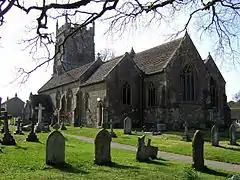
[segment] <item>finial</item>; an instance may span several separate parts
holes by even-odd
[[[68,22],[68,18],[67,11],[65,11],[65,21],[66,25]]]
[[[101,60],[101,55],[98,51],[97,56],[97,60]]]
[[[136,54],[132,46],[130,53],[130,56],[133,57],[134,57],[135,53]]]
[[[56,32],[58,29],[58,20],[57,18],[56,25]]]

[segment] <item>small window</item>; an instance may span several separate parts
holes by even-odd
[[[57,91],[56,96],[56,109],[59,109],[60,107],[60,102],[61,96],[59,91]]]
[[[67,110],[69,113],[72,109],[72,97],[73,97],[71,89],[68,89],[67,96]]]
[[[88,110],[89,108],[89,95],[90,94],[86,93],[85,94],[84,100],[85,110]]]
[[[130,85],[126,82],[123,84],[122,93],[122,98],[123,104],[125,104],[130,105],[131,103],[131,89]]]
[[[148,91],[148,106],[155,106],[156,104],[156,90],[153,83],[152,82],[149,84]]]

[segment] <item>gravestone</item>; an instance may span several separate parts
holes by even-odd
[[[111,118],[109,123],[110,125],[110,133],[111,137],[117,137],[113,130],[113,122]]]
[[[58,131],[56,130],[57,131],[53,131],[48,137],[46,145],[46,164],[51,165],[61,165],[65,163],[65,139],[63,135]]]
[[[192,141],[191,140],[188,133],[188,124],[187,120],[185,120],[184,127],[184,135],[182,136],[182,140],[188,142]]]
[[[38,121],[35,127],[35,132],[37,132],[37,133],[42,131],[43,127],[42,122],[42,111],[46,108],[43,107],[41,103],[39,103],[39,106],[34,109],[38,110]]]
[[[127,116],[124,120],[124,134],[131,134],[132,132],[131,133],[132,129],[132,120],[128,117]]]
[[[192,150],[193,166],[192,164],[193,168],[194,168],[198,171],[200,171],[204,170],[205,166],[204,165],[204,140],[202,134],[198,129],[194,134],[193,139],[192,146]]]
[[[10,133],[8,125],[8,120],[12,118],[12,116],[9,116],[7,112],[5,111],[1,117],[3,120],[4,118],[4,134],[3,138],[1,142],[2,145],[16,145],[15,139],[13,137]]]
[[[141,136],[143,137],[138,137],[138,143],[136,155],[136,160],[141,162],[145,162],[150,160],[151,159],[155,159],[157,158],[158,148],[159,147],[151,146],[151,139],[148,139],[147,147],[145,144],[145,135]]]
[[[31,116],[30,118],[31,123],[32,122],[31,126],[31,130],[27,138],[26,137],[26,141],[31,142],[39,142],[39,139],[38,139],[36,134],[34,130],[34,120]]]
[[[211,142],[212,146],[219,146],[219,142],[218,131],[218,127],[215,125],[214,125],[211,130]]]
[[[22,132],[22,123],[21,118],[18,117],[17,120],[17,128],[15,132],[14,133],[14,134],[23,135],[25,134]]]
[[[106,164],[111,163],[111,137],[109,133],[106,129],[101,129],[96,136],[95,141],[95,158],[94,163],[98,165],[102,165]]]
[[[231,124],[230,128],[229,129],[230,144],[233,145],[237,145],[236,140],[236,126],[235,128],[234,124]]]

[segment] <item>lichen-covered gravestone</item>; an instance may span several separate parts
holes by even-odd
[[[232,145],[236,145],[237,144],[236,141],[236,128],[232,123],[229,129],[230,145],[231,144]]]
[[[65,160],[65,139],[63,135],[58,131],[53,131],[49,136],[47,140],[46,147],[46,164],[51,165],[60,165],[64,164]]]
[[[99,165],[103,165],[106,164],[111,163],[111,137],[109,133],[106,129],[101,129],[96,136],[95,141],[95,158],[94,163]]]
[[[214,125],[211,130],[211,142],[212,146],[219,146],[219,142],[218,131],[218,127],[215,125]]]
[[[124,120],[124,134],[131,134],[132,128],[132,120],[128,117],[127,116]]]
[[[158,148],[159,147],[151,146],[151,139],[148,139],[148,142],[146,147],[144,140],[145,142],[145,135],[141,136],[143,137],[138,137],[138,145],[136,155],[136,160],[141,162],[145,162],[150,160],[151,157],[151,159],[155,159],[157,158]]]
[[[193,139],[192,146],[192,150],[193,166],[192,164],[193,168],[194,168],[198,171],[200,171],[204,170],[205,166],[204,165],[204,140],[202,134],[198,129],[194,134]]]

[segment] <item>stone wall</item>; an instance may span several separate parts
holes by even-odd
[[[125,56],[110,73],[107,77],[106,80],[108,100],[109,104],[108,103],[108,108],[109,118],[113,118],[113,123],[115,127],[123,127],[123,121],[126,116],[130,117],[132,120],[133,126],[138,126],[141,122],[140,123],[141,120],[139,116],[140,112],[140,102],[141,94],[140,96],[141,73],[140,71],[133,61],[130,56]],[[130,105],[126,104],[123,104],[123,100],[122,96],[123,90],[123,84],[126,82],[130,85],[131,89],[131,101]]]
[[[100,98],[103,102],[103,106],[105,107],[107,106],[106,97],[106,86],[104,82],[100,83],[94,84],[88,86],[82,87],[81,90],[83,93],[83,112],[81,120],[83,125],[85,125],[91,127],[97,127],[97,103],[97,98]],[[105,118],[104,116],[103,122],[105,123],[108,121],[106,116],[106,112],[104,112]],[[88,100],[88,104],[87,102]]]

